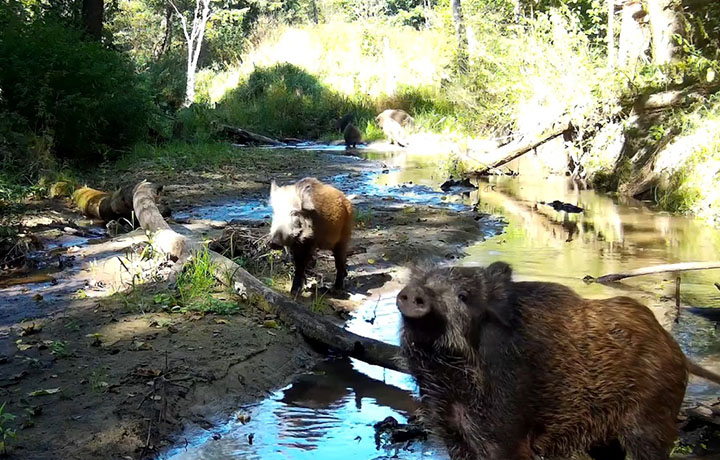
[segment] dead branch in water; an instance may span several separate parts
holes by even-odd
[[[220,130],[222,133],[240,143],[255,144],[264,144],[280,146],[285,145],[284,143],[275,139],[251,132],[247,130],[240,128],[227,125],[220,125]]]
[[[589,282],[607,283],[621,280],[626,278],[661,273],[697,270],[720,269],[720,262],[686,262],[688,263],[666,264],[636,269],[621,273],[607,274],[598,278],[594,278],[588,275],[584,279]]]
[[[554,125],[550,128],[539,135],[520,139],[509,143],[486,155],[480,158],[465,157],[474,163],[483,165],[478,168],[468,173],[467,176],[479,176],[486,175],[490,172],[534,149],[546,142],[562,134],[570,129],[570,122],[563,122]]]
[[[405,371],[396,358],[399,354],[399,347],[357,335],[342,328],[327,318],[315,315],[308,308],[269,288],[230,259],[213,251],[207,250],[215,267],[217,278],[223,282],[231,282],[234,289],[239,282],[249,294],[259,295],[275,308],[277,315],[282,321],[295,325],[302,335],[309,339],[320,343],[347,356],[359,359],[368,363],[399,371]],[[172,230],[162,217],[155,203],[155,192],[152,184],[145,181],[135,186],[133,203],[137,218],[142,228],[152,235],[155,248],[169,255],[176,260],[183,261],[191,254],[202,249],[200,244],[181,235]]]

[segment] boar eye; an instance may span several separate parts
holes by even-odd
[[[460,301],[464,303],[467,302],[467,294],[468,293],[462,292],[458,294],[458,298]]]

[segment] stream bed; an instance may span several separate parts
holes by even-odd
[[[720,232],[702,222],[655,212],[642,203],[630,200],[617,200],[590,190],[577,190],[564,177],[527,175],[516,177],[493,177],[479,183],[479,189],[449,196],[438,189],[444,179],[440,160],[403,153],[367,153],[362,156],[387,164],[383,173],[366,172],[334,177],[333,184],[360,200],[369,194],[386,198],[399,208],[421,203],[455,210],[472,209],[503,217],[507,224],[503,232],[479,242],[468,242],[467,256],[458,263],[465,265],[486,265],[499,259],[511,263],[517,280],[538,280],[564,283],[585,297],[633,296],[649,306],[664,326],[670,329],[687,355],[712,370],[720,371],[720,347],[714,323],[684,311],[677,320],[674,306],[675,276],[668,274],[634,278],[609,286],[585,283],[582,278],[662,263],[714,260],[720,251]],[[173,460],[274,459],[445,459],[449,457],[438,440],[387,445],[375,439],[374,424],[391,415],[402,423],[414,412],[416,387],[409,376],[353,360],[339,359],[322,362],[313,372],[301,375],[292,384],[273,393],[257,404],[238,408],[239,415],[218,428],[199,435],[194,432],[183,445],[172,448],[160,458]],[[396,287],[367,298],[346,326],[352,332],[397,344],[400,319],[395,305]],[[681,273],[681,305],[696,307],[720,307],[720,291],[712,284],[720,279],[718,270]],[[262,219],[271,213],[267,201],[232,201],[190,211],[187,216],[211,219]],[[688,387],[686,405],[712,398],[718,388],[693,377]],[[543,204],[558,200],[584,208],[584,213],[568,213]]]

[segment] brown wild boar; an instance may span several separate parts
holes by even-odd
[[[351,236],[354,219],[352,205],[341,191],[314,178],[304,178],[296,183],[280,187],[273,181],[271,185],[270,201],[273,211],[272,223],[270,233],[270,247],[277,248],[288,247],[292,254],[295,270],[291,291],[293,294],[302,289],[305,279],[305,271],[316,249],[332,250],[335,260],[336,272],[335,289],[342,289],[344,280],[347,274],[346,255]]]
[[[686,358],[673,338],[657,321],[650,310],[631,298],[619,297],[601,300],[584,299],[560,284],[537,282],[512,282],[510,265],[498,261],[487,267],[439,268],[416,272],[408,285],[398,294],[397,305],[402,315],[401,352],[420,388],[423,410],[431,426],[446,442],[452,459],[532,460],[536,456],[552,458],[587,452],[593,459],[622,460],[628,453],[635,460],[667,460],[676,436],[676,418],[682,402],[689,372],[720,383],[720,376],[695,365]]]
[[[353,124],[349,123],[345,128],[343,132],[346,148],[356,148],[358,143],[362,143],[362,137],[361,133]]]
[[[357,144],[362,143],[362,135],[358,128],[353,125],[354,120],[354,116],[351,112],[339,119],[336,126],[343,134],[346,148],[356,148]]]
[[[376,116],[375,121],[381,128],[388,139],[390,140],[391,144],[397,144],[403,148],[407,145],[405,128],[411,126],[412,126],[414,119],[406,112],[399,109],[388,109]]]

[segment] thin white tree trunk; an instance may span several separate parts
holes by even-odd
[[[468,55],[468,43],[462,9],[461,0],[451,0],[452,16],[456,32],[457,46],[457,57],[458,65],[461,71],[465,71],[466,70]]]
[[[187,64],[186,85],[185,98],[183,106],[188,107],[194,102],[195,92],[195,81],[196,71],[205,30],[207,22],[211,14],[210,3],[211,0],[196,0],[195,8],[193,12],[193,21],[189,30],[187,20],[184,15],[180,12],[172,1],[170,2],[179,17],[181,21],[187,45]]]
[[[618,46],[617,65],[622,68],[633,67],[643,56],[649,45],[649,39],[647,33],[641,26],[640,21],[644,15],[642,3],[638,0],[626,2],[623,6],[621,18],[620,36]]]
[[[615,65],[615,45],[614,34],[615,12],[615,0],[608,0],[608,17],[607,40],[608,68],[612,69]]]

